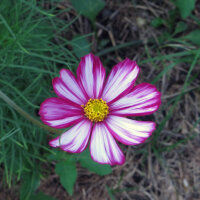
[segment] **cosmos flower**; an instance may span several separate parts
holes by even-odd
[[[66,69],[62,69],[59,77],[53,79],[53,88],[58,97],[47,98],[41,105],[39,113],[43,122],[48,125],[54,128],[63,128],[72,127],[58,137],[50,141],[50,146],[60,148],[64,151],[72,153],[79,153],[85,150],[90,140],[90,153],[93,160],[101,164],[120,165],[124,163],[125,159],[124,155],[116,141],[126,145],[137,145],[143,143],[152,133],[155,129],[155,123],[150,121],[139,121],[130,119],[126,117],[149,115],[156,111],[161,103],[160,98],[160,94],[154,85],[148,83],[144,83],[134,86],[136,80],[140,70],[135,61],[132,61],[128,58],[114,66],[111,71],[106,80],[106,72],[99,58],[92,54],[88,54],[82,58],[77,70],[77,77],[75,77],[71,71]]]

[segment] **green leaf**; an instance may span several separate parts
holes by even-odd
[[[90,171],[95,173],[99,175],[106,175],[112,173],[112,169],[109,165],[105,165],[99,164],[98,163],[93,161],[91,158],[89,150],[89,148],[88,148],[82,153],[81,153],[78,159],[80,163],[83,167],[88,168]]]
[[[70,159],[73,159],[73,155],[71,154],[66,153],[65,151],[61,151],[60,149],[53,149],[51,154],[47,155],[47,159],[50,161],[58,161]]]
[[[74,8],[79,12],[86,17],[91,20],[92,23],[94,23],[96,17],[99,13],[104,7],[105,6],[105,2],[102,0],[71,0],[71,2]]]
[[[20,200],[29,200],[31,194],[36,190],[39,185],[40,181],[39,174],[35,172],[31,172],[33,173],[25,173],[23,177],[23,181],[21,185],[20,192]]]
[[[106,184],[106,188],[108,192],[108,194],[111,200],[115,200],[116,199],[113,193],[113,189],[112,189],[108,186]]]
[[[74,37],[72,41],[70,42],[72,42],[72,46],[75,54],[76,54],[76,56],[80,58],[81,57],[85,55],[90,53],[90,44],[86,38],[86,37],[81,36],[77,36],[75,37]]]
[[[65,160],[67,161],[62,161],[56,164],[55,172],[59,175],[60,179],[60,181],[62,185],[67,191],[71,196],[73,193],[74,184],[75,184],[77,177],[76,165],[74,160]]]
[[[187,35],[181,38],[184,39],[191,41],[190,42],[196,45],[200,45],[200,29],[197,29],[191,32]]]
[[[173,35],[175,35],[184,31],[187,29],[187,24],[183,22],[178,22],[178,24],[177,24],[174,32]]]
[[[165,20],[159,17],[155,18],[151,21],[151,26],[155,27],[155,28],[159,27],[165,23]]]
[[[50,196],[46,195],[41,192],[37,193],[39,194],[32,194],[29,200],[56,200],[56,199]]]
[[[195,6],[195,0],[176,0],[176,1],[175,3],[180,12],[182,18],[185,19],[190,15]]]

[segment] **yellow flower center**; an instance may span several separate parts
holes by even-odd
[[[86,105],[82,105],[83,108],[85,113],[85,116],[93,122],[100,122],[104,120],[104,118],[106,118],[109,113],[109,108],[105,101],[101,99],[94,99],[90,98]]]

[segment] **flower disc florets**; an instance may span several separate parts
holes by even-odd
[[[84,107],[85,116],[93,122],[100,122],[104,120],[104,118],[106,118],[109,113],[109,108],[106,102],[107,101],[105,101],[101,99],[94,99],[90,98],[86,105],[82,105],[83,109]]]

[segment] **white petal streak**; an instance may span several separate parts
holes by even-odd
[[[65,85],[61,79],[57,77],[58,78],[54,78],[53,81],[53,87],[56,94],[61,98],[66,99],[75,103],[78,105],[80,105],[84,104],[69,88]]]
[[[106,124],[109,130],[116,139],[120,142],[127,145],[136,145],[144,142],[152,133],[155,129],[155,124],[154,122],[146,121],[147,122],[133,120],[122,117],[115,116],[109,115],[106,120]]]
[[[50,141],[49,145],[53,147],[59,147],[63,150],[69,152],[75,153],[79,153],[83,151],[87,146],[91,131],[92,127],[92,122],[88,120],[83,120],[77,124],[67,131],[62,134],[61,136],[54,139]]]
[[[78,115],[74,116],[69,116],[62,119],[52,120],[45,120],[45,123],[50,126],[56,128],[66,128],[70,126],[75,123],[80,122],[78,121],[82,120],[83,116],[81,115]]]
[[[81,89],[75,77],[72,72],[66,69],[62,69],[60,72],[60,77],[58,77],[54,78],[52,82],[55,93],[60,97],[66,99],[75,103],[79,105],[82,105],[86,103],[88,99],[87,98],[85,94],[84,90]]]
[[[124,163],[125,159],[125,158],[122,152],[118,146],[115,140],[106,127],[103,123],[96,123],[93,128],[91,140],[90,147],[91,156],[93,160],[101,164],[117,165],[121,165]]]
[[[93,98],[100,98],[102,92],[105,76],[105,70],[99,58],[95,56],[92,54],[88,54],[82,58],[77,70],[77,75],[80,86],[84,89],[88,96],[88,97]]]
[[[161,95],[158,91],[155,86],[147,83],[142,83],[133,88],[132,92],[131,92],[125,96],[114,102],[110,105],[110,112],[114,115],[132,116],[145,115],[151,114],[156,111],[159,107],[161,103]]]
[[[115,66],[114,66],[108,77],[106,84],[103,91],[102,98],[104,100],[108,102],[110,102],[112,101],[119,96],[123,96],[127,94],[134,85],[136,79],[139,73],[139,68],[136,63],[135,61],[132,61],[128,59],[126,59]]]
[[[87,100],[83,93],[83,92],[78,84],[76,79],[70,70],[64,69],[63,68],[60,72],[60,77],[67,87],[68,85],[68,87],[72,93],[82,101],[81,103],[86,103]]]

